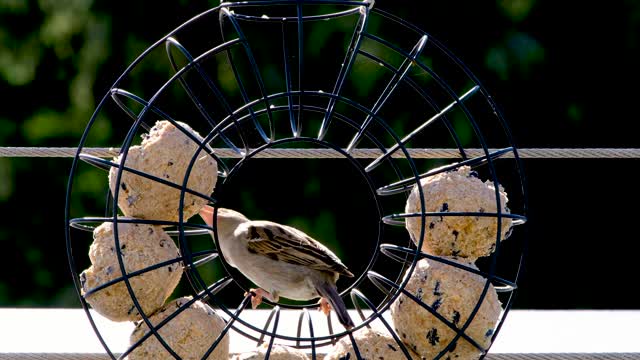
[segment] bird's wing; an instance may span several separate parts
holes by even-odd
[[[349,277],[354,276],[340,260],[337,256],[324,246],[303,232],[291,227],[267,221],[251,221],[246,226],[243,232],[247,243],[248,251],[268,257],[274,260],[292,264],[304,266],[317,270],[333,272]]]

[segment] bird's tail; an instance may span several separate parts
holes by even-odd
[[[354,324],[347,311],[346,306],[339,294],[334,286],[326,282],[320,283],[320,285],[316,287],[316,291],[323,297],[328,301],[334,310],[340,322],[346,329],[350,329],[354,327]]]

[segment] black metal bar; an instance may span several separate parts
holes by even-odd
[[[121,166],[123,162],[117,163],[87,154],[80,154],[78,158],[92,165],[94,165],[102,169],[115,168],[120,168],[119,173],[122,171],[126,171],[131,173],[176,189],[179,190],[183,190],[183,187],[174,183],[161,178],[136,169],[125,166]],[[217,201],[213,198],[207,195],[198,192],[189,188],[184,188],[185,192],[211,202],[215,204]]]
[[[209,356],[221,341],[232,326],[235,320],[238,319],[242,311],[246,308],[250,301],[252,295],[249,295],[244,298],[236,312],[235,312],[233,317],[229,320],[221,332],[213,343],[205,353],[201,359],[208,359]]]
[[[123,168],[135,133],[146,113],[146,106],[140,113],[132,126],[127,133],[123,145],[124,150],[121,154],[121,163],[116,165],[118,169],[115,182],[118,184],[113,191],[112,211],[113,223],[114,247],[120,249],[119,231],[118,222],[118,215],[117,211],[118,207],[117,201],[119,198],[120,185],[122,178]],[[116,251],[116,257],[120,271],[123,277],[123,281],[135,308],[142,317],[142,321],[146,324],[150,331],[167,351],[176,358],[178,357],[174,350],[168,345],[155,329],[146,315],[136,296],[129,280],[127,271],[120,251]],[[80,154],[78,154],[77,158],[80,158]]]
[[[324,97],[332,99],[338,99],[343,102],[366,114],[376,120],[389,134],[396,142],[400,142],[400,138],[395,133],[391,127],[380,117],[364,106],[348,98],[341,97],[333,94],[325,93],[321,91],[306,91],[304,95],[318,97]],[[296,96],[301,92],[297,91],[290,91],[288,92],[283,92],[270,95],[266,98],[271,100],[283,97]],[[234,112],[237,113],[244,111],[247,107],[255,106],[259,100],[254,100],[254,101],[241,107]],[[406,147],[402,146],[401,149],[405,158],[410,159],[410,155]],[[226,120],[221,122],[221,124],[225,124]],[[412,170],[414,170],[415,166],[412,166]],[[253,150],[255,153],[256,149]],[[416,173],[417,169],[415,169]]]
[[[223,40],[224,38],[224,19],[228,19],[242,43],[245,53],[249,62],[252,73],[257,83],[267,114],[270,135],[265,139],[265,133],[257,118],[253,117],[254,125],[260,134],[267,143],[275,139],[275,130],[269,102],[266,99],[266,89],[256,61],[249,43],[236,18],[235,14],[232,14],[227,8],[222,8],[219,15],[220,29]],[[228,49],[227,53],[228,59],[241,90],[244,90],[239,74],[236,73],[236,67],[233,61],[231,52]],[[243,92],[243,99],[246,105],[249,101],[248,95]],[[249,107],[249,111],[252,113],[253,109]]]
[[[293,108],[294,108],[292,84],[292,78],[289,61],[289,58],[286,34],[286,23],[283,22],[281,26],[282,32],[283,59],[284,64],[285,80],[286,90],[288,102],[289,110],[289,116],[290,124],[292,131],[294,137],[297,137],[301,134],[299,134]]]
[[[365,360],[362,356],[359,348],[353,336],[353,333],[349,332],[348,336],[352,344],[353,349],[357,360]]]
[[[121,276],[90,289],[85,292],[84,297],[87,298],[97,292],[113,285],[120,282],[124,281],[125,278],[132,278],[137,276],[163,267],[169,265],[182,261],[184,259],[181,257],[175,258],[152,265],[139,270],[130,272],[125,276]]]
[[[275,316],[274,323],[272,330],[272,333],[276,334],[279,323],[280,315],[280,308],[281,307],[278,306],[274,307],[273,312],[275,312]],[[269,358],[274,344],[275,336],[271,336],[265,355],[264,360],[268,360]]]
[[[334,331],[332,326],[332,322],[330,314],[327,314],[326,316],[327,324],[331,338],[331,342],[335,345],[335,336]]]
[[[110,90],[111,97],[115,104],[128,115],[134,122],[137,118],[137,114],[120,99],[117,95],[121,95],[117,91],[122,91],[123,93],[127,93],[134,96],[136,96],[123,90],[116,88]],[[146,122],[141,122],[140,126],[144,129],[149,132],[151,128]]]
[[[427,217],[436,217],[459,216],[482,217],[505,218],[514,219],[511,223],[512,226],[522,225],[528,220],[525,216],[516,214],[506,213],[472,212],[416,212],[414,213],[405,213],[393,214],[385,216],[382,219],[385,224],[399,226],[405,226],[405,220],[396,220],[417,217],[422,217],[423,213]]]
[[[479,89],[479,86],[475,86],[461,96],[455,101],[451,103],[441,110],[436,114],[429,119],[402,139],[400,143],[397,143],[388,149],[386,153],[377,158],[368,165],[365,169],[367,172],[371,171],[377,167],[381,162],[390,156],[398,150],[401,144],[403,145],[410,141],[414,137],[423,130],[430,125],[441,118],[452,109],[455,105],[460,103],[473,94]]]
[[[377,319],[381,321],[389,333],[398,345],[406,358],[406,359],[411,360],[413,359],[409,351],[401,340],[397,335],[386,319],[376,310],[376,306],[360,291],[357,289],[352,289],[352,295],[356,296],[364,301],[365,303],[374,314]]]
[[[72,228],[88,232],[93,232],[97,226],[86,225],[81,221],[75,221],[77,220],[90,219],[88,218],[74,218],[69,221],[69,226]],[[202,229],[194,230],[186,230],[184,234],[188,236],[199,235],[206,235],[211,231],[206,229]],[[178,231],[172,230],[165,230],[165,233],[170,236],[175,236],[179,235]],[[103,219],[109,220],[113,218],[100,218]],[[192,223],[188,225],[193,225]]]
[[[296,342],[296,346],[299,347],[301,346],[300,338],[302,337],[302,323],[305,316],[308,315],[308,310],[305,308],[303,308],[303,311],[299,314],[298,318],[298,322],[296,335],[297,339]]]
[[[218,101],[223,107],[228,115],[232,113],[232,109],[223,94],[198,63],[194,63],[194,58],[186,48],[173,37],[169,37],[166,41],[166,52],[171,65],[175,72],[179,72],[179,68],[175,60],[171,51],[171,47],[177,48],[187,60],[189,64],[193,64],[193,66],[212,92]],[[178,80],[181,85],[200,113],[207,121],[214,128],[217,124],[203,103],[191,88],[183,76],[179,76]],[[219,134],[224,141],[235,153],[242,154],[241,150],[229,139],[223,134]],[[230,48],[225,51],[229,52]]]
[[[372,108],[371,112],[374,116],[379,112],[389,98],[397,88],[398,84],[402,81],[426,45],[427,37],[425,34],[414,47],[409,55],[399,67],[399,73],[394,74],[391,79],[387,84],[381,95],[378,98]],[[359,143],[364,133],[373,121],[374,120],[369,114],[365,119],[360,129],[352,139],[346,149],[347,152],[351,152]],[[363,32],[363,36],[376,39],[376,37]]]
[[[112,88],[110,91],[112,97],[116,103],[121,103],[116,95],[124,96],[144,106],[164,119],[168,121],[186,136],[197,144],[201,144],[201,142],[194,134],[187,130],[177,121],[156,106],[151,104],[142,98],[126,90],[118,88]],[[223,170],[219,176],[226,176],[226,172],[228,172],[228,168],[224,162],[215,154],[211,148],[207,146],[207,153],[215,159],[217,163]],[[145,122],[140,122],[140,125],[148,131],[151,129]],[[133,112],[127,108],[123,108],[130,116]],[[224,136],[220,132],[219,136]],[[133,121],[137,120],[134,116]]]
[[[229,2],[224,2],[219,5],[222,7],[253,7],[267,5],[291,5],[291,0],[251,0],[253,1]],[[366,5],[368,6],[373,4],[373,1],[361,1],[339,0],[307,0],[304,2],[308,4],[325,5],[340,5],[351,6]]]
[[[275,306],[271,311],[263,327],[264,332],[262,333],[257,342],[257,346],[261,345],[264,341],[264,337],[267,330],[275,314],[275,313],[280,311],[280,307],[279,306]],[[253,293],[252,296],[256,296]]]
[[[296,335],[296,347],[301,348],[302,328],[302,324],[305,317],[307,318],[308,322],[309,329],[310,347],[312,351],[312,360],[316,359],[316,349],[312,318],[307,308],[303,308],[298,318],[298,323]]]
[[[391,287],[403,294],[405,296],[409,298],[422,307],[453,331],[460,335],[472,345],[485,354],[486,350],[473,339],[466,334],[460,329],[459,329],[452,323],[427,304],[423,302],[404,288],[385,277],[373,271],[369,271],[369,278],[381,291],[385,292],[389,291],[380,283],[380,281],[386,285]]]
[[[304,4],[323,5],[355,6],[356,8],[326,14],[314,15],[309,15],[302,17],[303,21],[316,21],[334,19],[354,14],[359,11],[360,7],[372,8],[374,1],[313,1],[305,0]],[[273,15],[275,16],[256,16],[237,13],[235,15],[238,19],[255,22],[296,22],[298,21],[297,17]],[[235,3],[223,3],[222,6],[232,8],[239,8],[264,5],[291,5],[291,0],[279,2],[263,1],[255,1]]]
[[[311,344],[312,354],[311,360],[316,360],[317,358],[315,340],[315,338],[313,326],[312,319],[307,309],[304,309],[304,312],[306,312],[308,320],[309,332],[309,336],[311,340]]]
[[[302,119],[304,111],[304,104],[302,100],[304,93],[303,78],[304,80],[304,42],[303,17],[302,2],[301,0],[297,0],[296,13],[297,11],[298,47],[298,90],[301,92],[298,96],[298,112],[296,130],[297,128],[297,135],[293,135],[297,137],[301,135],[302,128],[301,128],[303,120]]]
[[[180,70],[174,58],[171,48],[176,47],[187,60],[189,65],[196,69],[198,73],[202,78],[210,89],[227,114],[230,114],[232,111],[231,107],[221,91],[218,88],[213,81],[198,63],[194,62],[194,58],[188,50],[176,39],[172,37],[167,37],[165,44],[165,48],[169,61],[175,73],[179,72]],[[195,94],[183,76],[181,75],[178,80],[198,109],[208,121],[212,127],[216,126],[215,122],[208,113],[205,106]],[[240,39],[234,39],[234,46],[241,43]],[[229,47],[224,51],[230,51]]]
[[[436,112],[442,111],[436,102],[425,89],[421,88],[411,77],[406,77],[402,80],[422,97],[426,103],[430,105]],[[463,160],[468,159],[460,139],[450,122],[444,113],[442,121],[453,139],[460,153]],[[364,50],[359,50],[359,54],[363,55],[378,64],[382,64],[386,68],[394,73],[398,73],[400,69],[397,69],[383,59]],[[401,144],[406,145],[406,141]]]
[[[348,73],[349,73],[356,58],[356,55],[361,45],[362,39],[362,32],[367,30],[366,29],[369,17],[369,9],[365,7],[363,11],[360,12],[360,16],[349,45],[336,82],[332,93],[339,96],[341,92]],[[321,141],[325,137],[334,112],[337,99],[335,98],[330,98],[317,138]]]
[[[350,292],[350,297],[352,302],[362,321],[365,322],[366,318],[358,301],[355,292],[357,289],[353,288]],[[367,323],[366,327],[370,328],[372,327],[368,324]]]
[[[175,359],[181,359],[166,342],[162,338],[159,334],[158,331],[174,318],[188,308],[197,301],[201,299],[205,294],[205,292],[201,292],[185,303],[164,319],[157,324],[153,325],[146,316],[142,316],[145,323],[150,331],[146,332],[142,337],[132,344],[130,344],[129,348],[120,355],[119,359],[126,359],[128,355],[138,347],[151,336],[154,335],[165,348]],[[217,287],[224,286],[229,283],[226,278],[221,280],[211,285],[212,289]]]
[[[513,291],[518,288],[516,282],[507,280],[494,275],[492,276],[484,272],[465,265],[447,260],[447,259],[422,252],[420,252],[417,257],[418,260],[424,259],[428,259],[440,262],[489,279],[503,286],[503,292]],[[392,244],[382,244],[380,247],[382,253],[388,257],[399,262],[410,262],[414,261],[413,259],[403,258],[393,253],[396,252],[401,252],[410,255],[414,255],[417,250]]]
[[[439,76],[430,68],[416,58],[414,63],[420,68],[427,72],[438,84],[442,89],[454,99],[458,98],[452,88]],[[460,103],[459,106],[468,120],[482,147],[487,157],[489,154],[488,147],[480,130],[478,125],[469,111],[463,103]],[[365,36],[386,46],[406,58],[410,58],[411,54],[406,52],[385,39],[379,37],[371,34],[365,34]],[[488,161],[491,173],[494,178],[494,185],[498,188],[497,180],[495,178],[494,167],[490,158]],[[421,31],[420,35],[424,37],[429,35]]]
[[[233,39],[207,50],[196,58],[192,58],[187,51],[183,55],[188,56],[189,62],[180,69],[174,68],[175,73],[156,93],[149,103],[153,103],[159,94],[170,84],[177,79],[179,82],[184,83],[183,75],[192,68],[199,69],[200,62],[208,58],[221,52],[226,51],[236,45],[241,43],[241,39]],[[226,103],[229,114],[233,114],[228,104],[221,93],[213,83],[209,77],[203,72],[199,72],[216,97],[224,106]],[[200,112],[207,120],[213,128],[217,128],[217,123],[211,118],[205,108],[197,106],[201,103],[190,89],[187,93],[198,108]],[[245,149],[247,149],[248,145],[242,130],[238,125],[237,131]],[[171,45],[176,46],[177,41],[171,41],[167,37],[167,46]],[[171,62],[173,63],[173,57],[169,56]],[[171,54],[168,48],[166,53]],[[234,122],[234,116],[230,117]],[[142,113],[147,109],[145,108]],[[241,150],[239,153],[242,154]]]
[[[206,263],[210,262],[219,257],[219,253],[215,250],[210,250],[212,251],[216,251],[206,256],[201,259],[197,260],[190,264],[186,264],[184,268],[190,269],[194,268]],[[198,253],[194,253],[193,258],[194,256],[194,258],[199,256]]]
[[[461,336],[475,318],[475,316],[479,310],[485,298],[489,288],[490,282],[486,280],[484,287],[478,299],[474,308],[470,313],[466,321],[458,330],[451,341],[440,351],[436,358],[441,358],[448,352],[453,350],[456,345],[456,343]],[[479,350],[481,350],[481,354],[486,355],[488,349],[486,349],[483,347],[478,347],[479,344],[472,344]]]
[[[152,271],[184,260],[184,257],[180,256],[180,257],[175,258],[155,264],[139,270],[128,273],[127,276],[128,278],[132,278],[150,271]],[[106,288],[123,281],[125,278],[125,276],[120,276],[86,291],[83,296],[85,299],[95,293]],[[218,257],[218,253],[214,250],[208,250],[204,251],[200,251],[193,256],[196,257],[207,255],[203,259],[199,260],[197,264],[195,262],[192,266],[198,266],[202,264],[210,261]],[[183,264],[184,268],[187,266]]]
[[[160,95],[175,81],[180,79],[182,75],[196,65],[212,56],[227,50],[241,42],[238,38],[233,40],[227,41],[206,51],[201,54],[191,62],[188,63],[177,71],[176,73],[159,88],[149,101],[149,105],[153,105]],[[237,125],[239,137],[243,144],[243,147],[247,148],[248,143],[246,140],[242,130],[237,124],[235,117],[237,113],[233,112],[224,119]],[[145,107],[141,112],[138,117],[143,118],[149,107]],[[218,130],[220,126],[218,122],[213,128],[212,131]]]
[[[122,217],[117,221],[121,223],[141,224],[159,226],[178,226],[182,225],[208,231],[212,228],[204,224],[192,223],[182,223],[175,221],[162,220]],[[79,224],[113,222],[113,217],[108,216],[106,217],[90,217],[74,218],[69,220],[70,224],[76,225]],[[76,227],[77,229],[86,230],[87,228]],[[91,231],[93,231],[94,227],[90,227]]]
[[[197,294],[200,299],[204,301],[210,299],[214,295],[215,295],[221,291],[227,286],[233,282],[233,278],[229,276],[224,277],[202,291]],[[194,257],[196,257],[198,253],[194,253]]]
[[[433,176],[445,172],[450,171],[465,166],[475,167],[491,161],[491,159],[496,159],[508,153],[513,151],[512,146],[489,153],[489,155],[484,155],[435,169],[427,172],[419,176],[418,180]],[[410,191],[417,182],[415,178],[408,178],[382,187],[377,190],[377,193],[382,196],[393,195],[405,192]],[[499,185],[496,189],[500,189]]]
[[[272,23],[289,22],[297,22],[297,15],[296,17],[264,16],[260,16],[260,17],[242,14],[236,14],[235,16],[239,19],[247,21],[260,22]],[[330,20],[351,15],[357,13],[359,9],[350,9],[330,14],[314,15],[308,15],[303,17],[303,21],[307,22],[314,21],[326,20]]]

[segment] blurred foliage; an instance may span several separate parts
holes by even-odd
[[[0,0],[0,93],[3,99],[0,115],[0,146],[72,146],[76,145],[102,94],[115,79],[115,75],[166,29],[146,33],[126,28],[117,29],[120,7],[112,7],[111,3],[88,0]],[[64,250],[63,213],[64,196],[70,160],[24,159],[0,158],[0,208],[4,215],[0,230],[0,244],[11,257],[0,266],[0,271],[7,276],[0,277],[0,306],[14,305],[31,306],[76,306],[78,302],[71,283]],[[74,198],[71,207],[84,214],[96,213],[95,195],[104,192],[104,177],[96,177],[95,172],[82,171],[77,174],[77,191],[87,196]],[[210,6],[206,1],[186,6],[176,1],[175,8],[184,7],[183,11],[167,12],[159,23],[178,25],[175,14],[183,14],[183,19]],[[111,139],[111,125],[102,117],[95,124],[94,140],[106,142]],[[127,12],[128,16],[137,17],[133,12]],[[145,25],[137,21],[139,28]]]
[[[630,121],[630,108],[618,104],[633,104],[637,94],[621,91],[622,86],[637,84],[640,59],[640,1],[620,0],[598,5],[575,1],[498,0],[494,2],[461,1],[421,3],[405,1],[390,2],[378,1],[377,5],[425,29],[459,55],[495,97],[510,121],[517,140],[523,146],[638,146],[637,133],[620,131],[626,124],[607,126],[602,120]],[[125,68],[153,42],[194,15],[218,4],[218,1],[185,0],[162,4],[135,2],[121,3],[87,0],[0,0],[0,146],[75,146],[102,95]],[[0,159],[0,245],[5,255],[0,265],[0,306],[78,306],[78,302],[71,281],[65,253],[63,208],[67,178],[71,163],[69,159]],[[296,216],[271,213],[266,207],[256,207],[251,215],[295,225],[319,238],[331,239],[348,224],[337,222],[358,206],[352,203],[347,209],[301,208]],[[576,306],[587,307],[638,307],[629,300],[620,305],[588,291],[573,293],[574,298],[548,300],[534,290],[542,288],[551,271],[533,261],[532,268],[539,277],[527,279],[532,287],[519,300],[522,307],[571,307],[576,296],[593,299]],[[77,195],[69,206],[81,214],[100,214],[104,200],[94,198],[105,191],[105,177],[82,167],[75,178]],[[307,35],[314,44],[308,51],[330,62],[331,45],[337,41],[340,48],[349,38],[331,38],[332,31],[345,31],[347,22],[336,21],[312,28]],[[359,60],[350,84],[356,95],[364,98],[386,79],[375,62]],[[108,117],[99,117],[93,127],[92,142],[117,145],[121,140]],[[295,195],[321,203],[329,190],[324,179],[317,177],[295,189]],[[146,62],[137,83],[130,84],[132,90],[143,91],[158,71],[166,71],[166,64]],[[269,195],[259,199],[247,192],[240,192],[237,200],[244,208],[279,201]],[[458,112],[450,118],[463,143],[469,143],[473,135]],[[218,67],[219,83],[238,97],[227,67]],[[553,242],[552,230],[542,226],[532,229],[536,241]],[[374,43],[362,46],[393,64],[394,56]],[[275,64],[264,66],[265,80],[276,79],[280,71]],[[545,193],[538,190],[544,179],[534,178],[532,192],[540,202]],[[401,113],[396,120],[400,129],[407,114]],[[424,58],[426,64],[437,66],[438,59]],[[372,22],[369,31],[385,31]],[[350,195],[348,188],[339,194]],[[270,48],[261,49],[268,55]]]

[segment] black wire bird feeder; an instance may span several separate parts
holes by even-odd
[[[176,316],[153,326],[130,285],[131,278],[169,264],[181,264],[188,281],[192,301],[203,300],[224,315],[226,325],[221,335],[211,341],[210,353],[228,331],[260,343],[268,341],[267,358],[273,344],[283,344],[309,350],[312,358],[342,337],[349,336],[358,357],[360,352],[352,334],[376,321],[386,328],[407,358],[411,355],[386,316],[392,302],[403,293],[435,316],[437,311],[404,288],[419,259],[445,260],[422,251],[422,239],[416,246],[407,236],[386,229],[405,225],[405,217],[421,217],[421,239],[430,216],[480,216],[476,213],[426,212],[423,197],[419,213],[403,213],[408,193],[421,179],[468,164],[496,186],[497,214],[481,214],[497,218],[498,230],[503,218],[510,218],[515,226],[526,222],[526,187],[521,163],[507,123],[496,105],[472,72],[436,39],[405,20],[375,7],[373,0],[358,1],[302,0],[296,1],[257,1],[224,3],[192,18],[149,47],[126,69],[100,101],[81,138],[71,171],[66,200],[66,237],[69,262],[80,300],[98,337],[111,358],[124,358],[147,337],[154,336],[172,356],[179,358],[157,330]],[[238,169],[276,149],[288,149],[299,146],[301,157],[314,158],[321,154],[347,160],[361,176],[377,210],[377,237],[358,240],[372,250],[370,259],[348,284],[338,287],[343,299],[359,313],[355,328],[336,332],[331,321],[319,325],[309,311],[318,304],[275,304],[265,300],[272,313],[260,323],[243,316],[251,297],[247,294],[234,309],[220,299],[226,291],[248,290],[246,280],[217,253],[217,239],[206,248],[193,245],[192,239],[207,237],[212,228],[186,220],[182,210],[186,193],[218,205]],[[123,276],[82,294],[79,274],[87,264],[87,234],[103,222],[161,225],[178,243],[181,256],[142,270],[126,273],[121,253],[116,252]],[[80,166],[98,172],[117,167],[119,180],[125,170],[180,190],[179,221],[118,218],[117,196],[106,187],[104,217],[79,213],[77,203],[85,197],[78,178]],[[84,152],[94,144],[105,120],[111,122],[114,136],[122,135],[120,153],[124,158],[140,133],[149,130],[156,119],[168,120],[198,145],[182,183],[175,183]],[[460,337],[475,345],[484,356],[487,352],[464,332],[479,309],[490,283],[494,285],[502,302],[503,313],[491,336],[494,341],[512,305],[526,246],[525,234],[518,228],[510,240],[501,245],[499,230],[494,253],[479,262],[479,270],[451,264],[489,279],[469,319],[462,327],[438,317],[457,334],[436,358],[443,357]],[[120,355],[116,353],[96,323],[84,297],[123,281],[139,314],[152,331]],[[213,194],[202,194],[186,187],[195,159],[208,152],[217,161],[219,179]],[[411,157],[416,149],[448,148],[456,149],[460,157],[455,163]],[[285,333],[279,325],[283,308],[299,312],[296,333]],[[510,213],[500,210],[498,189],[502,183],[509,191]],[[216,262],[225,274],[213,280],[200,269]],[[185,121],[204,136],[203,142],[184,130],[178,121]],[[382,260],[396,265],[390,276],[380,272],[376,266]],[[148,76],[141,70],[146,66],[167,77]],[[366,146],[372,157],[359,155]],[[116,246],[118,242],[117,226],[113,226]],[[341,259],[349,266],[349,257]]]

